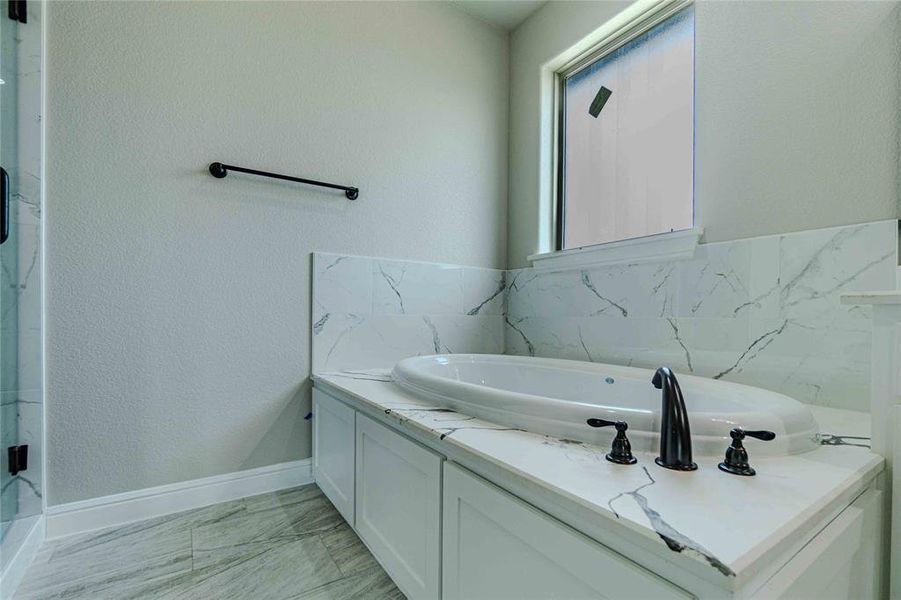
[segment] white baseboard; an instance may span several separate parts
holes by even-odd
[[[46,511],[46,538],[51,539],[203,507],[222,502],[312,483],[311,459],[296,461],[134,491],[49,507]]]
[[[19,526],[31,528],[28,532],[23,534],[23,539],[17,550],[0,577],[0,598],[12,598],[23,578],[26,571],[33,561],[39,550],[45,538],[45,519],[43,515],[38,515],[34,517],[18,520],[9,527],[14,528]],[[11,530],[6,534],[12,534]]]

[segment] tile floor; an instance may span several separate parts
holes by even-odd
[[[53,600],[209,599],[274,600],[403,599],[404,597],[316,485],[306,486],[229,502],[190,511],[47,542],[26,575],[16,595],[16,600]]]

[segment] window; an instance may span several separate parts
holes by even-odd
[[[560,74],[556,235],[558,251],[693,228],[694,52],[694,8],[675,8],[671,3],[669,15],[657,14],[655,22],[636,25],[608,45],[580,59],[576,65]]]

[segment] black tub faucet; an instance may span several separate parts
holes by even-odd
[[[660,448],[660,454],[655,460],[656,464],[669,469],[685,471],[697,470],[697,465],[693,462],[689,421],[682,392],[674,373],[667,367],[661,367],[656,372],[651,383],[658,389],[662,389],[662,402]]]

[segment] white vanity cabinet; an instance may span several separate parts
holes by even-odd
[[[314,387],[313,394],[313,475],[319,487],[350,525],[354,526],[355,456],[355,410],[336,400]]]
[[[358,413],[356,419],[356,531],[398,586],[412,600],[441,598],[440,563],[441,477],[443,457],[376,422]]]
[[[782,598],[794,600],[875,600],[880,597],[879,582],[881,577],[879,556],[880,528],[884,522],[882,518],[882,493],[872,488],[860,496],[804,547],[758,591],[753,596],[754,600],[766,600],[774,598]]]
[[[530,496],[507,481],[504,489],[457,463],[472,467],[465,456],[440,453],[458,450],[439,443],[382,415],[382,411],[352,398],[341,400],[316,388],[314,392],[314,474],[318,483],[401,590],[412,600],[466,600],[603,598],[657,600],[696,598],[704,600],[829,600],[875,600],[887,596],[879,590],[881,557],[880,530],[884,525],[881,492],[871,485],[840,511],[798,534],[798,547],[775,557],[760,573],[734,587],[681,568],[654,551],[623,555],[588,521],[584,530],[543,504],[541,510],[523,499]]]
[[[637,600],[691,598],[685,592],[637,565],[557,521],[483,479],[449,462],[445,467],[443,523],[443,600],[502,599],[601,598]]]

